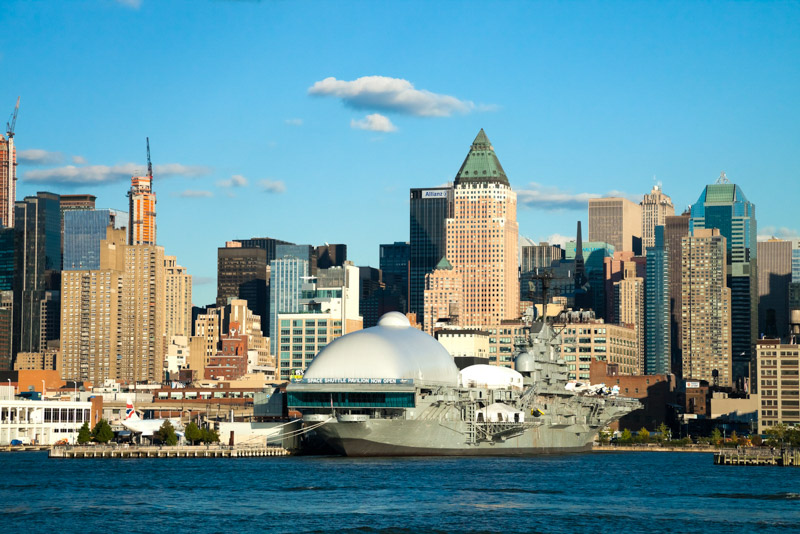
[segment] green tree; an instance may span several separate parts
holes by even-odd
[[[766,430],[766,433],[771,442],[772,446],[778,445],[783,446],[784,441],[786,437],[788,429],[786,425],[782,423],[780,423]]]
[[[626,444],[630,444],[633,440],[633,436],[630,430],[628,429],[624,429],[621,434],[620,438],[619,439],[620,442]]]
[[[201,430],[195,422],[191,422],[186,425],[184,432],[186,440],[188,440],[194,445],[196,441],[201,440],[203,435]]]
[[[219,435],[217,431],[213,429],[205,428],[202,431],[202,441],[206,443],[210,443],[219,442]]]
[[[761,446],[763,441],[760,435],[756,434],[754,434],[749,437],[753,446],[759,447]]]
[[[722,440],[722,434],[718,428],[714,428],[711,434],[711,444],[718,447]]]
[[[84,422],[78,433],[77,440],[79,444],[84,444],[92,440],[92,433],[89,427],[89,422]]]
[[[637,436],[637,441],[641,443],[648,443],[650,439],[650,434],[646,427],[643,427],[638,431]]]
[[[178,442],[178,437],[172,424],[169,420],[165,420],[157,432],[157,438],[163,443],[169,446],[175,446]]]
[[[598,441],[601,445],[605,445],[609,443],[612,435],[612,433],[606,428],[600,430],[598,434]]]
[[[101,419],[95,426],[92,431],[93,436],[95,441],[102,443],[106,443],[114,438],[114,434],[109,424],[105,419]]]
[[[731,432],[730,438],[731,442],[734,446],[738,446],[739,444],[740,439],[738,435],[735,430]]]

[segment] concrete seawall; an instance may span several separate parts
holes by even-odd
[[[720,450],[712,447],[696,447],[692,446],[682,447],[674,447],[644,444],[642,445],[594,445],[591,452],[671,452],[694,453],[715,453]]]

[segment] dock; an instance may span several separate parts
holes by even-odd
[[[285,456],[290,455],[289,451],[281,447],[273,446],[249,447],[209,446],[128,446],[119,447],[97,446],[60,446],[51,448],[49,458],[69,459],[104,458],[128,459],[133,458],[241,458],[252,457]]]
[[[723,450],[714,454],[714,465],[721,465],[748,466],[783,466],[800,467],[800,450],[787,449],[781,450],[761,449],[750,449],[738,450],[733,449],[729,450]]]

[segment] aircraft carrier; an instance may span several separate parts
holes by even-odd
[[[486,365],[470,366],[459,372],[447,350],[432,337],[410,326],[404,315],[392,311],[381,319],[378,326],[343,336],[321,351],[301,379],[287,386],[288,406],[303,413],[303,422],[336,451],[346,456],[415,456],[438,455],[471,456],[521,456],[552,453],[588,451],[599,430],[641,406],[637,400],[619,397],[599,387],[576,387],[567,380],[567,365],[560,359],[559,338],[547,323],[536,323],[515,361],[516,370]]]

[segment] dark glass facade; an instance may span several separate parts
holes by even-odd
[[[381,244],[380,249],[379,266],[382,273],[382,278],[387,292],[391,295],[396,295],[398,307],[387,311],[398,311],[404,313],[408,311],[409,260],[410,258],[410,244],[403,242],[396,242],[392,244]]]
[[[60,291],[61,247],[61,219],[59,195],[41,192],[34,197],[27,197],[15,204],[16,260],[14,287],[14,330],[12,342],[14,355],[19,352],[38,352],[43,349],[41,345],[42,335],[42,302],[46,300],[46,291]]]
[[[453,217],[454,191],[452,187],[419,189],[415,188],[410,190],[410,243],[409,266],[409,311],[417,314],[418,319],[422,317],[424,309],[425,274],[432,273],[438,263],[446,255],[446,220]]]
[[[96,270],[100,268],[100,255],[101,241],[105,239],[108,225],[113,225],[116,229],[125,224],[127,216],[113,210],[103,209],[105,210],[75,210],[65,211],[63,215],[64,219],[63,248],[64,253],[63,264],[63,270]]]
[[[12,290],[13,286],[15,269],[15,230],[12,228],[0,228],[0,291]]]
[[[646,327],[645,334],[645,374],[667,374],[671,372],[671,355],[670,338],[671,334],[670,313],[670,282],[669,257],[664,235],[664,226],[656,226],[654,234],[655,242],[653,247],[648,247],[646,251],[646,278],[647,282],[645,286]]]

